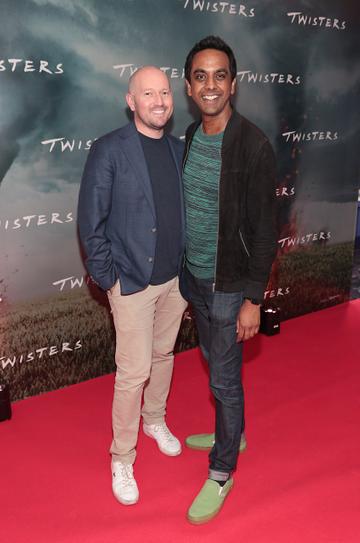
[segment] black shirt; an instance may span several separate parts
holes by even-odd
[[[166,136],[159,139],[151,138],[139,133],[151,181],[157,220],[155,236],[157,235],[154,264],[150,284],[154,285],[163,284],[177,275],[179,258],[181,249],[181,221],[179,177],[176,167]]]

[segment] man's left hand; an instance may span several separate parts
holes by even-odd
[[[245,299],[239,311],[237,319],[237,342],[244,341],[253,337],[258,333],[260,324],[260,305],[255,305],[249,300]]]

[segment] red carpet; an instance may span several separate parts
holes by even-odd
[[[169,458],[158,452],[155,442],[140,433],[135,471],[140,490],[140,502],[132,507],[121,506],[112,497],[108,450],[111,436],[110,419],[113,376],[108,376],[13,404],[13,420],[0,424],[1,475],[0,482],[0,535],[2,543],[111,543],[235,542],[250,543],[354,543],[360,541],[360,439],[359,432],[360,392],[359,336],[360,328],[360,300],[282,323],[281,335],[270,338],[259,336],[247,344],[244,371],[248,449],[240,458],[234,487],[220,515],[207,525],[193,527],[185,519],[186,509],[202,484],[207,472],[207,453],[185,450],[179,457]],[[209,397],[206,374],[197,349],[177,356],[174,379],[168,410],[168,424],[181,439],[190,433],[211,429],[213,420],[213,409]]]

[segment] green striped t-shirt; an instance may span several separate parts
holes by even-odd
[[[215,276],[216,250],[218,229],[219,184],[221,168],[221,151],[223,132],[215,135],[207,135],[203,133],[201,124],[194,135],[190,148],[184,170],[184,192],[186,215],[186,264],[191,273],[197,278],[206,279],[211,279]]]

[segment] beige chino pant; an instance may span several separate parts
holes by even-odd
[[[146,424],[163,423],[166,411],[166,402],[169,391],[173,369],[173,350],[183,314],[187,304],[179,292],[178,279],[177,277],[161,285],[150,285],[142,291],[129,295],[121,295],[119,282],[107,293],[112,312],[116,335],[116,349],[115,360],[117,368],[116,372],[112,412],[113,440],[110,450],[114,461],[131,464],[135,461],[140,418],[141,413]],[[144,395],[143,409],[141,405],[143,391]]]

